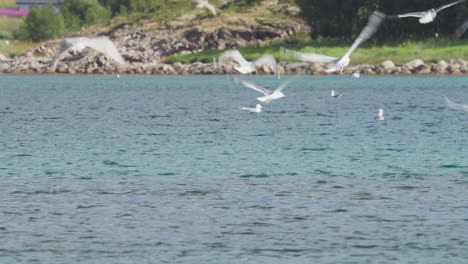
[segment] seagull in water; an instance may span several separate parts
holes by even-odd
[[[75,38],[68,38],[61,42],[59,50],[57,54],[54,58],[52,64],[52,71],[55,72],[57,65],[61,55],[66,51],[71,50],[74,52],[81,52],[87,48],[91,48],[103,53],[108,57],[114,60],[120,64],[124,64],[125,62],[115,46],[112,41],[110,41],[108,37],[97,37],[93,38],[83,37],[79,37]]]
[[[239,109],[246,111],[254,113],[260,113],[262,110],[263,106],[260,104],[256,104],[256,107],[255,108],[247,107],[242,107]]]
[[[375,119],[383,121],[381,120],[384,120],[384,111],[383,109],[379,109],[377,115],[376,114]]]
[[[452,101],[447,97],[445,95],[445,100],[447,104],[448,108],[449,108],[453,110],[468,112],[468,105],[463,104],[459,103],[456,103]]]
[[[390,19],[396,19],[410,17],[414,17],[419,18],[419,23],[423,24],[427,24],[433,22],[436,17],[438,12],[449,7],[462,3],[463,3],[467,0],[459,0],[454,2],[447,4],[435,9],[433,8],[429,10],[420,12],[415,12],[397,15],[392,15],[387,17]]]
[[[285,96],[282,91],[289,83],[290,82],[283,82],[278,88],[274,90],[270,90],[256,84],[237,78],[235,78],[234,81],[246,87],[254,90],[264,94],[265,95],[256,99],[264,103],[268,103],[273,100],[281,98]]]
[[[217,16],[217,12],[215,6],[208,2],[210,1],[206,0],[195,0],[193,1],[197,4],[196,8],[206,8],[215,16]]]
[[[352,75],[352,77],[356,78],[360,78],[360,72],[354,72]]]
[[[386,17],[386,15],[379,11],[374,11],[372,15],[369,18],[367,25],[363,29],[358,37],[351,46],[348,50],[342,57],[338,58],[320,54],[310,53],[303,53],[281,48],[281,52],[284,56],[288,58],[292,58],[301,61],[311,62],[318,63],[331,63],[335,65],[325,71],[328,72],[333,72],[340,71],[341,75],[345,67],[349,65],[350,61],[350,56],[355,49],[374,35],[379,28]]]
[[[340,97],[344,94],[337,92],[336,92],[333,90],[331,90],[331,95],[329,96],[336,98]]]
[[[234,69],[243,74],[247,74],[249,73],[256,72],[258,66],[259,67],[265,65],[270,68],[279,78],[279,74],[276,61],[273,56],[268,54],[264,55],[256,60],[252,62],[247,61],[238,50],[227,50],[220,55],[218,59],[219,64],[224,64],[231,61],[234,61],[240,65],[239,67],[234,67]]]

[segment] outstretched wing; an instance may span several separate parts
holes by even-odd
[[[363,29],[358,37],[354,42],[353,44],[347,52],[343,57],[349,57],[353,51],[363,43],[372,37],[377,31],[385,19],[386,15],[383,13],[379,11],[374,11],[374,13],[370,16],[367,24]]]
[[[56,55],[53,59],[51,68],[52,72],[55,72],[59,60],[61,55],[66,51],[74,45],[67,39],[64,39],[60,44],[59,49]]]
[[[427,14],[427,11],[423,11],[421,12],[413,12],[404,14],[400,14],[396,16],[399,18],[413,17],[420,18]],[[389,16],[392,17],[394,16]]]
[[[468,105],[460,104],[461,103],[456,103],[452,101],[448,98],[445,95],[445,99],[448,107],[453,110],[468,112]]]
[[[247,67],[249,66],[249,62],[245,60],[245,59],[238,50],[228,50],[224,52],[219,56],[218,61],[220,64],[224,64],[230,62],[230,61],[234,61],[238,63],[242,67]]]
[[[255,60],[255,66],[259,66],[266,65],[275,73],[277,73],[277,65],[276,61],[272,55],[266,54]]]
[[[265,95],[269,95],[273,92],[265,88],[255,84],[251,82],[246,81],[238,78],[234,78],[235,83],[238,83],[244,86],[245,87],[249,88],[262,93]]]
[[[295,60],[308,62],[321,63],[332,62],[332,61],[337,59],[337,58],[325,55],[318,54],[312,53],[304,53],[291,50],[287,49],[288,48],[281,47],[280,51],[283,58],[287,59],[291,59]]]
[[[442,6],[436,9],[436,12],[439,12],[444,9],[450,7],[454,5],[458,5],[457,4],[465,2],[467,0],[458,0],[460,1],[456,1]]]
[[[97,37],[95,38],[90,38],[86,44],[86,46],[87,46],[105,54],[108,57],[114,60],[118,63],[120,64],[124,64],[125,62],[121,55],[111,40],[107,37]]]
[[[455,33],[455,39],[459,39],[466,31],[468,28],[468,18],[463,24],[458,27]]]

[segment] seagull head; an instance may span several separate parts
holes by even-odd
[[[437,11],[436,10],[432,8],[433,9],[428,10],[425,15],[420,18],[419,21],[422,24],[426,24],[430,23],[435,19],[437,15]]]

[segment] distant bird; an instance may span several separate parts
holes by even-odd
[[[380,121],[384,120],[384,111],[383,109],[379,109],[377,115],[376,114],[375,119],[380,120]]]
[[[81,52],[87,48],[91,48],[103,53],[108,57],[114,60],[120,64],[126,63],[111,40],[107,37],[97,37],[93,38],[83,37],[78,37],[76,38],[68,38],[61,42],[59,50],[57,54],[54,58],[52,64],[52,71],[55,72],[57,65],[61,55],[66,51],[71,50],[74,52]]]
[[[335,90],[331,90],[331,92],[330,96],[336,98],[340,97],[344,94],[334,91]]]
[[[194,0],[194,3],[196,3],[196,8],[207,8],[214,16],[218,16],[217,15],[216,7],[210,3],[209,2],[208,0]]]
[[[246,107],[242,107],[239,109],[246,111],[256,113],[260,113],[262,110],[263,106],[260,104],[256,104],[256,107],[254,108]]]
[[[360,72],[354,72],[352,75],[352,77],[356,78],[360,78],[361,74],[360,76]]]
[[[420,12],[415,12],[397,15],[394,15],[388,16],[388,19],[396,19],[410,17],[414,17],[419,18],[419,23],[423,24],[427,24],[433,22],[437,15],[437,13],[449,7],[462,3],[463,3],[467,0],[459,0],[454,2],[447,4],[435,9],[433,8],[429,10]]]
[[[333,72],[340,71],[341,74],[345,67],[349,65],[350,61],[350,56],[355,49],[374,35],[379,28],[386,17],[386,15],[379,11],[374,11],[372,15],[369,18],[367,25],[363,29],[358,37],[351,46],[348,50],[342,57],[338,58],[320,54],[310,53],[302,53],[294,51],[289,50],[284,48],[281,49],[283,55],[287,58],[291,58],[302,61],[320,63],[326,63],[326,62],[334,64],[334,66],[326,70],[326,72]]]
[[[258,67],[265,65],[270,68],[273,72],[279,76],[279,74],[276,61],[273,56],[268,54],[264,55],[256,60],[252,62],[247,61],[238,50],[227,50],[220,55],[218,59],[219,64],[224,64],[231,61],[234,61],[240,65],[239,67],[234,67],[234,69],[243,74],[251,73],[256,71]]]
[[[448,108],[449,108],[453,110],[468,112],[468,105],[463,104],[459,103],[456,103],[452,101],[447,97],[445,95],[445,100],[447,104]]]
[[[256,84],[237,78],[235,78],[234,81],[244,86],[245,87],[249,88],[264,94],[265,95],[256,99],[264,103],[268,103],[273,100],[285,97],[285,96],[282,91],[289,83],[290,82],[283,82],[278,88],[274,90],[270,90]]]
[[[466,19],[464,23],[459,26],[456,30],[454,37],[454,39],[458,39],[467,31],[468,27],[468,19]]]

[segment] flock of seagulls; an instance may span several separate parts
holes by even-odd
[[[281,47],[280,52],[281,56],[286,59],[306,62],[319,63],[328,63],[331,65],[325,72],[338,72],[343,73],[344,68],[348,66],[351,61],[350,57],[355,50],[374,35],[385,20],[401,19],[411,17],[419,18],[419,23],[426,24],[433,22],[439,12],[447,8],[466,2],[466,0],[459,0],[437,8],[433,8],[426,11],[394,15],[387,15],[377,10],[372,13],[368,20],[367,24],[362,30],[351,46],[343,56],[337,58],[323,54],[309,53],[305,53],[292,50]],[[52,62],[51,70],[55,72],[58,63],[63,53],[70,51],[77,53],[81,52],[88,47],[104,54],[119,64],[124,64],[125,62],[115,46],[109,38],[102,36],[91,38],[86,37],[68,38],[61,42],[59,50]],[[232,63],[235,63],[234,69],[241,74],[250,74],[256,72],[258,67],[264,67],[272,72],[280,78],[280,74],[278,68],[275,58],[270,54],[266,54],[253,61],[247,61],[238,50],[227,50],[214,60],[215,67]],[[264,95],[257,98],[261,103],[266,104],[274,100],[285,97],[283,90],[290,82],[282,82],[278,88],[271,90],[254,83],[238,78],[234,78],[235,83],[262,93]],[[207,8],[215,17],[217,15],[216,7],[207,0],[192,0],[197,8]],[[446,96],[446,101],[449,108],[468,112],[468,106],[467,106],[450,101]],[[459,26],[454,37],[459,38],[468,28],[468,19],[463,24]],[[257,113],[261,112],[264,105],[258,104],[254,107],[241,107],[241,110]],[[379,109],[375,119],[384,121],[383,109]],[[331,90],[331,97],[336,98],[340,97],[344,94]],[[351,76],[358,79],[361,73],[355,72]],[[225,4],[226,0],[221,0]]]

